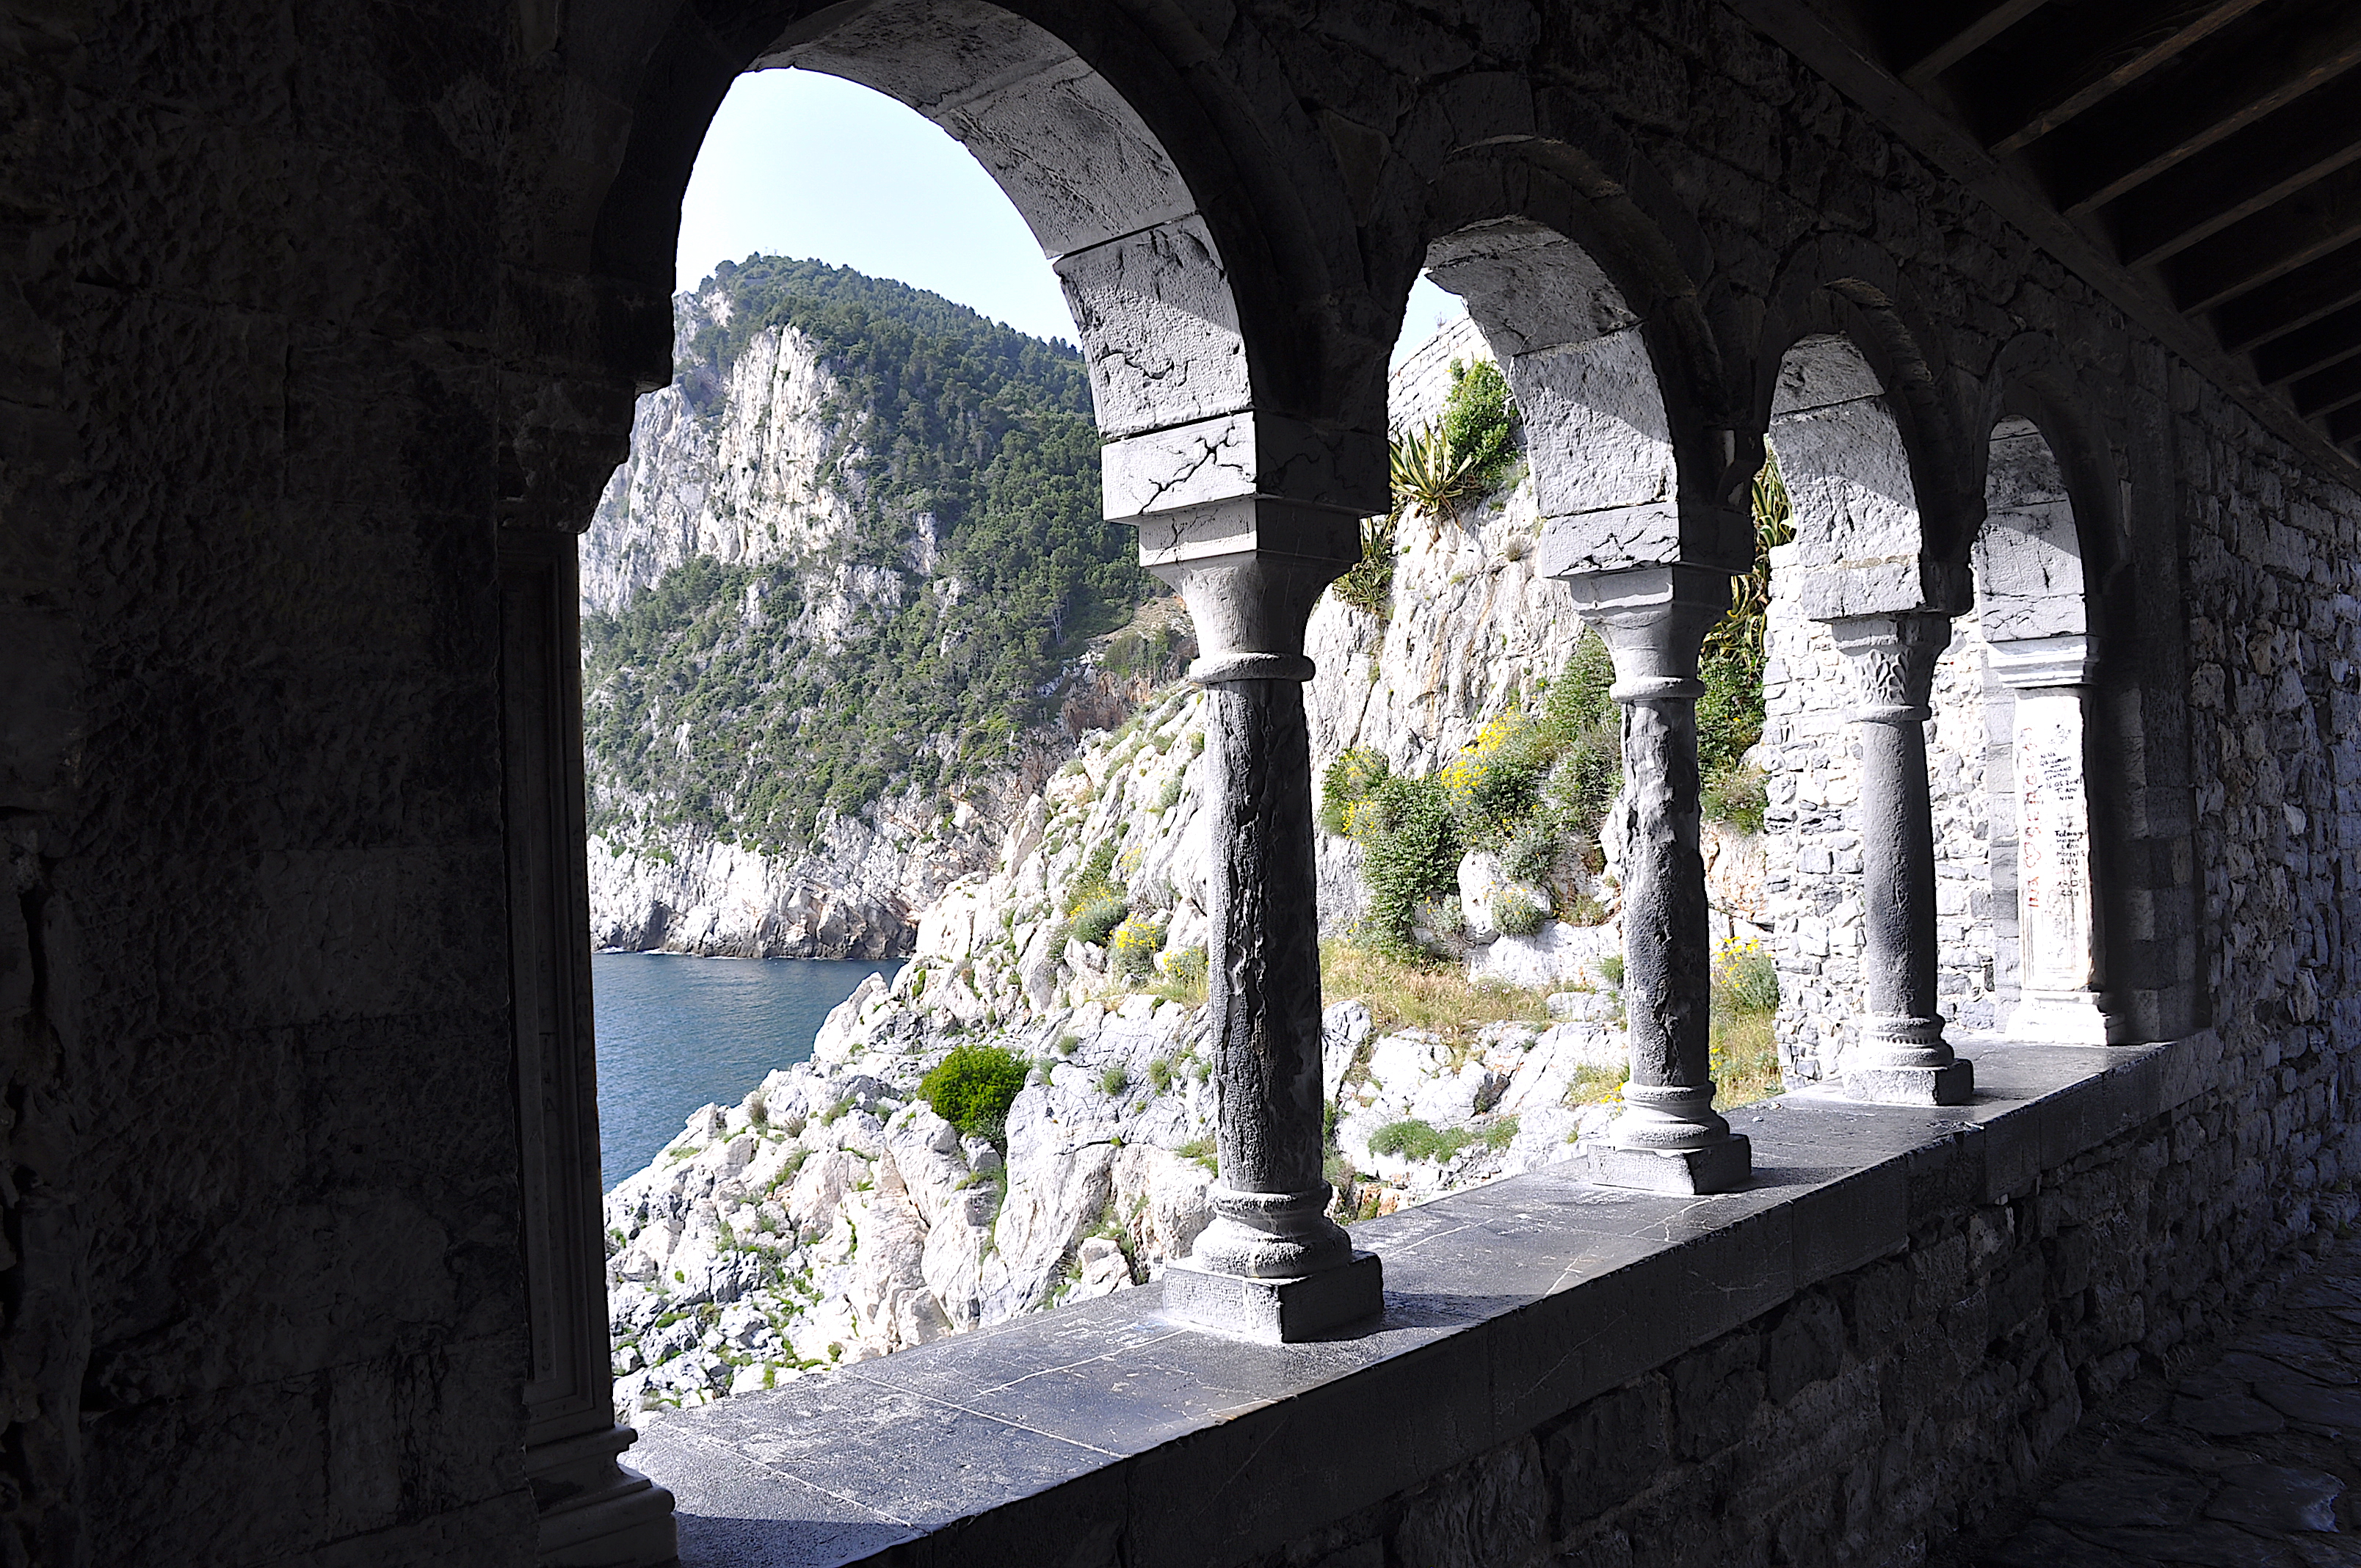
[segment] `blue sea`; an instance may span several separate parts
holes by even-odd
[[[598,1056],[603,1187],[608,1189],[643,1167],[679,1133],[688,1114],[706,1103],[736,1104],[772,1070],[809,1059],[816,1033],[830,1011],[873,972],[892,978],[902,962],[703,958],[652,953],[599,953],[592,960]]]

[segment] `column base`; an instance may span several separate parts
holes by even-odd
[[[637,1438],[629,1427],[616,1427],[527,1449],[524,1464],[539,1505],[538,1563],[541,1568],[664,1568],[678,1562],[673,1494],[616,1460],[615,1455]]]
[[[1751,1141],[1743,1135],[1735,1135],[1697,1150],[1666,1151],[1625,1148],[1606,1142],[1587,1145],[1588,1179],[1596,1185],[1632,1189],[1677,1195],[1707,1195],[1730,1192],[1743,1187],[1752,1178]]]
[[[1941,1067],[1854,1067],[1845,1069],[1843,1080],[1846,1095],[1856,1102],[1916,1106],[1949,1106],[1968,1103],[1973,1099],[1973,1063],[1963,1058]]]
[[[1182,1260],[1167,1264],[1161,1277],[1165,1315],[1197,1328],[1265,1343],[1300,1343],[1383,1311],[1382,1262],[1375,1253],[1356,1250],[1346,1265],[1292,1278],[1255,1278],[1202,1269]]]

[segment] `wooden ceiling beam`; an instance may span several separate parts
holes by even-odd
[[[2199,81],[2181,71],[2168,82],[2142,85],[2055,134],[2042,150],[2052,194],[2068,215],[2081,215],[2129,191],[2361,64],[2361,5],[2333,0],[2283,32],[2276,30],[2246,43],[2231,58],[2207,64]]]
[[[2091,25],[2103,27],[2090,49],[2064,71],[2040,73],[2038,61],[1994,61],[1993,87],[2004,81],[2023,83],[1992,124],[1991,152],[2004,156],[2022,149],[2254,9],[2263,0],[2187,0],[2163,7],[2161,16],[2142,15],[2157,9],[2152,0],[2138,0],[2111,22],[2094,16]]]
[[[2348,408],[2330,416],[2325,422],[2330,441],[2343,446],[2361,438],[2361,408]]]
[[[2222,306],[2211,313],[2215,330],[2224,348],[2238,353],[2264,341],[2308,324],[2361,299],[2361,243],[2339,249]]]
[[[2154,263],[2269,206],[2361,157],[2361,91],[2347,79],[2302,98],[2117,199],[2100,213],[2126,266]]]
[[[2260,345],[2251,352],[2251,361],[2257,378],[2265,387],[2274,387],[2361,353],[2361,305],[2314,320],[2300,330]]]
[[[1901,71],[1904,80],[1916,85],[1931,80],[2038,8],[2047,0],[1999,0],[1958,27]]]
[[[2361,236],[2361,161],[2357,161],[2299,191],[2282,202],[2215,234],[2169,260],[2161,269],[2177,308],[2188,313],[2205,310],[2294,270]]]
[[[2349,358],[2330,368],[2296,381],[2288,391],[2300,414],[2313,419],[2361,400],[2361,357]]]

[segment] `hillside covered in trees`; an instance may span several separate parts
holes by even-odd
[[[643,400],[632,455],[611,485],[586,550],[586,579],[611,586],[586,606],[583,643],[592,832],[644,850],[692,837],[778,857],[805,851],[828,814],[847,818],[891,794],[957,795],[966,781],[1010,764],[1025,731],[1058,716],[1060,674],[1092,638],[1123,626],[1157,587],[1135,564],[1136,539],[1100,517],[1098,444],[1082,359],[1070,345],[1031,338],[933,294],[815,262],[760,258],[723,268],[680,304],[675,383]]]

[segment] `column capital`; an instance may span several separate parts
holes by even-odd
[[[1619,702],[1699,696],[1698,662],[1704,636],[1729,609],[1730,574],[1715,568],[1684,565],[1670,565],[1564,576],[1582,620],[1600,634],[1612,657],[1618,680],[1609,695]]]
[[[1853,716],[1858,721],[1886,724],[1922,723],[1931,717],[1930,697],[1934,664],[1950,639],[1950,616],[1942,610],[1920,610],[1837,619],[1828,622],[1834,641],[1849,662],[1858,682],[1861,702]]]
[[[2002,685],[2016,690],[2081,686],[2089,683],[2094,660],[2090,637],[2080,632],[2031,638],[1993,641],[1987,643],[1988,667]]]
[[[1308,619],[1324,588],[1360,558],[1359,518],[1347,512],[1268,497],[1250,496],[1204,503],[1129,519],[1139,529],[1141,565],[1176,589],[1187,603],[1202,652],[1188,673],[1199,684],[1251,679],[1309,680],[1315,669],[1302,650]]]

